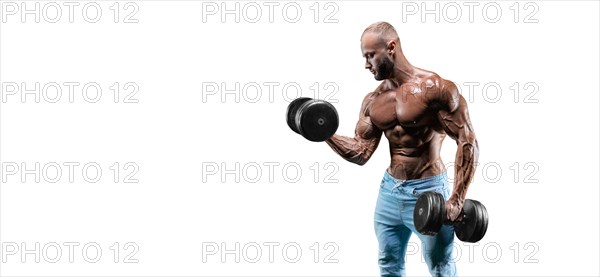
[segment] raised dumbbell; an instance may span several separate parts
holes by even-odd
[[[466,199],[463,205],[461,213],[455,222],[450,223],[446,221],[445,201],[443,197],[440,193],[428,191],[423,193],[417,200],[414,211],[414,225],[419,233],[427,235],[436,235],[444,224],[453,224],[455,233],[459,240],[466,242],[476,242],[482,239],[487,231],[488,221],[488,215],[485,206],[476,200]]]
[[[294,100],[288,105],[287,112],[287,124],[293,131],[301,135],[310,141],[319,142],[325,141],[335,134],[339,124],[339,120],[337,112],[334,106],[326,101],[302,97]]]

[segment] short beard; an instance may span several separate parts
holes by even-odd
[[[393,73],[394,63],[388,56],[384,56],[382,60],[377,69],[377,74],[375,75],[375,79],[379,81],[391,78],[391,77]]]

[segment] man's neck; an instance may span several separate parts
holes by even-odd
[[[401,52],[397,54],[400,54],[396,58],[394,69],[394,77],[390,79],[394,84],[398,87],[405,83],[414,78],[415,74],[415,67],[411,65]]]

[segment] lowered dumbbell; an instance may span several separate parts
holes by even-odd
[[[335,134],[339,124],[339,120],[337,112],[334,106],[326,101],[302,97],[294,100],[288,105],[287,112],[287,124],[293,131],[301,135],[310,141],[319,142],[325,141]]]
[[[453,224],[455,233],[459,240],[466,242],[476,242],[482,239],[487,231],[488,221],[488,215],[485,206],[476,200],[466,199],[463,205],[461,213],[455,222],[450,223],[446,222],[446,218],[445,201],[443,197],[440,193],[428,191],[422,194],[417,200],[414,211],[414,225],[419,233],[427,235],[436,235],[444,224]]]

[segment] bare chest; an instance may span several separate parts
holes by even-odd
[[[429,110],[425,101],[421,95],[413,93],[403,93],[399,91],[390,91],[382,94],[375,98],[371,105],[370,114],[371,122],[376,126],[382,130],[388,130],[398,125],[405,127],[415,127],[424,125],[428,123],[431,116]]]

